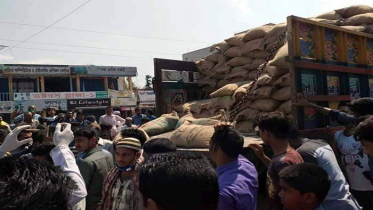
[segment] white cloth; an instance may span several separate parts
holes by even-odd
[[[132,127],[128,127],[127,125],[123,125],[121,128],[121,131],[127,129],[136,129],[139,127],[135,125],[132,125]]]
[[[334,137],[335,143],[338,149],[341,156],[341,159],[345,168],[349,181],[351,189],[358,191],[373,191],[373,186],[369,180],[364,177],[363,172],[368,171],[372,171],[373,169],[369,167],[369,159],[367,155],[363,153],[363,148],[362,144],[358,141],[357,142],[353,136],[348,137],[344,135],[344,131],[337,131]]]
[[[104,150],[109,152],[114,157],[115,154],[113,146],[113,142],[112,141],[100,138],[99,137],[98,145],[100,148]]]
[[[55,166],[59,167],[65,175],[69,177],[74,181],[76,186],[72,191],[72,192],[69,203],[72,207],[74,206],[83,200],[87,195],[86,187],[83,178],[80,173],[79,169],[76,163],[75,158],[68,146],[64,145],[60,146],[56,146],[50,153],[51,156],[53,160]]]
[[[111,136],[116,136],[118,132],[116,127],[122,125],[125,121],[126,120],[122,118],[119,116],[115,115],[107,116],[109,115],[104,115],[100,117],[99,122],[100,125],[104,123],[107,123],[111,125],[112,127],[111,132]]]

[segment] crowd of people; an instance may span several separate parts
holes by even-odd
[[[134,117],[124,119],[117,115],[110,106],[106,108],[106,114],[100,117],[98,123],[93,115],[85,117],[79,112],[74,120],[74,112],[58,113],[53,109],[48,110],[48,118],[36,114],[32,105],[27,112],[14,117],[14,121],[17,125],[13,130],[0,116],[0,124],[3,128],[0,135],[0,209],[33,209],[144,210],[191,210],[222,210],[237,209],[254,210],[258,209],[258,173],[253,163],[241,155],[245,146],[251,148],[259,159],[267,166],[267,182],[268,210],[328,210],[341,209],[345,210],[373,209],[373,115],[373,99],[367,98],[359,99],[350,104],[341,103],[337,111],[309,103],[303,95],[299,95],[295,106],[310,107],[345,126],[344,130],[335,132],[331,141],[303,138],[282,112],[273,112],[261,114],[254,125],[255,131],[264,144],[254,143],[244,146],[244,136],[234,129],[234,123],[220,122],[215,125],[215,131],[210,141],[209,152],[210,160],[201,153],[178,151],[174,143],[167,138],[157,138],[149,140],[145,132],[137,127],[155,118],[150,109],[145,116],[136,108]],[[264,152],[263,145],[267,145],[273,150],[273,157]],[[54,124],[53,134],[48,141],[48,131]]]

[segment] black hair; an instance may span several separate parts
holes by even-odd
[[[44,118],[40,117],[38,120],[40,124],[44,124],[44,122],[47,122],[46,118]]]
[[[72,122],[71,125],[71,130],[74,132],[78,130],[81,126],[82,125],[78,122]]]
[[[147,139],[147,138],[143,131],[141,131],[137,129],[126,129],[121,131],[121,135],[123,138],[130,137],[135,138],[139,140],[141,144],[141,146],[143,146]]]
[[[39,132],[34,135],[36,137],[33,137],[33,141],[34,143],[39,142],[37,143],[43,144],[43,143],[46,138],[46,133],[44,132]]]
[[[144,199],[143,200],[151,199],[166,210],[216,210],[217,208],[219,193],[218,179],[215,171],[208,161],[206,157],[199,153],[181,152],[173,152],[171,153],[166,153],[154,154],[146,161],[139,165],[138,171],[139,183],[139,190]]]
[[[88,126],[80,128],[75,131],[74,132],[74,137],[78,137],[80,136],[85,137],[89,140],[93,138],[94,137],[96,137],[96,141],[98,141],[98,134],[96,129],[90,126]]]
[[[51,155],[50,157],[50,153],[55,147],[55,146],[53,142],[47,142],[40,145],[40,146],[33,150],[32,151],[31,153],[33,157],[39,156],[46,157],[47,161],[53,164],[53,161]]]
[[[230,128],[224,128],[221,130],[215,131],[212,137],[211,138],[211,145],[210,145],[213,151],[216,147],[216,146],[220,148],[228,157],[233,158],[237,158],[240,153],[242,152],[244,143],[244,138],[241,133],[237,131]]]
[[[136,106],[135,111],[139,110],[139,111],[141,110],[137,107]]]
[[[89,115],[88,117],[87,115],[87,120],[90,122],[94,122],[96,119],[94,115]]]
[[[260,116],[258,120],[258,123],[259,129],[268,131],[272,133],[276,138],[281,139],[285,139],[289,136],[288,135],[291,125],[289,121],[282,112],[274,111],[276,112],[265,113]]]
[[[145,143],[143,147],[144,152],[148,153],[149,154],[165,153],[170,152],[174,152],[176,151],[176,147],[174,143],[168,139],[164,138],[155,138],[157,139],[153,139]]]
[[[301,194],[308,193],[314,193],[317,197],[319,204],[324,200],[328,193],[331,185],[331,181],[330,178],[325,170],[319,166],[315,164],[309,163],[300,163],[302,164],[297,164],[289,166],[281,170],[279,174],[280,179],[290,186],[290,187],[300,191]]]
[[[8,157],[0,159],[0,209],[4,210],[23,209],[32,210],[37,210],[41,209],[46,210],[65,210],[69,209],[69,200],[71,195],[71,191],[74,187],[73,181],[66,176],[53,165],[44,161],[38,161],[30,159],[24,159],[12,157]]]
[[[370,116],[370,117],[366,119],[358,125],[356,129],[355,128],[355,132],[354,136],[356,140],[363,140],[373,142],[373,116]]]
[[[351,103],[351,104],[349,107],[351,111],[357,114],[358,116],[373,115],[373,98],[361,98]]]
[[[111,106],[107,106],[106,109],[113,109],[113,107]]]
[[[153,113],[154,113],[152,109],[148,109],[145,111],[149,113],[149,115],[153,115]]]
[[[83,112],[77,112],[77,116],[80,115],[84,116]]]

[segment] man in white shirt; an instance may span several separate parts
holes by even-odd
[[[117,135],[118,131],[117,132],[117,127],[123,124],[125,121],[124,119],[117,115],[113,115],[113,108],[110,106],[109,105],[106,109],[106,115],[101,116],[99,120],[99,123],[100,125],[104,123],[110,124],[112,126],[111,131],[111,136],[114,137]]]

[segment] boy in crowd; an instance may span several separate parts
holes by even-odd
[[[331,185],[331,182],[329,177],[325,170],[324,170],[319,166],[315,164],[307,163],[301,163],[284,168],[279,174],[281,191],[279,195],[283,204],[286,210],[321,210],[323,209],[320,205],[327,195]]]
[[[265,157],[262,146],[257,144],[251,144],[250,146],[255,152],[259,159],[261,159],[264,164],[268,166],[267,179],[269,202],[269,209],[274,210],[281,210],[284,208],[278,195],[280,191],[279,182],[279,172],[284,168],[290,165],[294,165],[296,164],[303,163],[303,160],[300,154],[291,147],[287,139],[291,126],[289,122],[286,118],[282,112],[272,112],[261,115],[258,120],[258,125],[259,129],[258,132],[264,144],[269,145],[275,153],[271,161],[266,155]]]
[[[258,174],[253,164],[239,153],[241,153],[243,149],[244,139],[240,133],[228,127],[223,127],[219,126],[216,130],[211,139],[209,149],[212,160],[218,165],[216,171],[219,177],[219,199],[218,210],[232,210],[236,209],[249,210],[255,210],[256,206],[258,186],[258,179],[257,181]]]
[[[108,174],[105,180],[104,185],[102,192],[103,198],[98,210],[114,209],[137,210],[138,208],[138,198],[136,195],[135,188],[132,177],[135,166],[137,160],[140,156],[141,145],[139,140],[134,138],[123,138],[118,141],[115,146],[115,166]]]
[[[138,173],[140,197],[140,209],[143,210],[171,209],[184,210],[216,210],[218,205],[219,191],[218,179],[214,170],[206,158],[202,154],[181,152],[154,154],[146,161],[139,165]]]
[[[98,148],[98,136],[95,128],[91,127],[84,127],[79,129],[74,132],[74,136],[75,148],[80,152],[79,156],[77,160],[77,164],[80,170],[85,182],[88,194],[86,198],[86,202],[87,210],[96,210],[100,202],[101,202],[103,182],[107,174],[114,166],[113,161],[112,155],[108,152]]]
[[[143,152],[143,156],[145,160],[149,158],[150,156],[154,154],[172,152],[176,152],[176,147],[174,143],[168,139],[164,138],[156,138],[158,139],[154,139],[150,140],[144,144],[143,148],[144,154]]]
[[[355,139],[361,142],[363,146],[363,151],[364,153],[370,155],[372,158],[373,154],[373,116],[371,116],[365,120],[358,125],[355,131],[354,138],[355,136]]]

